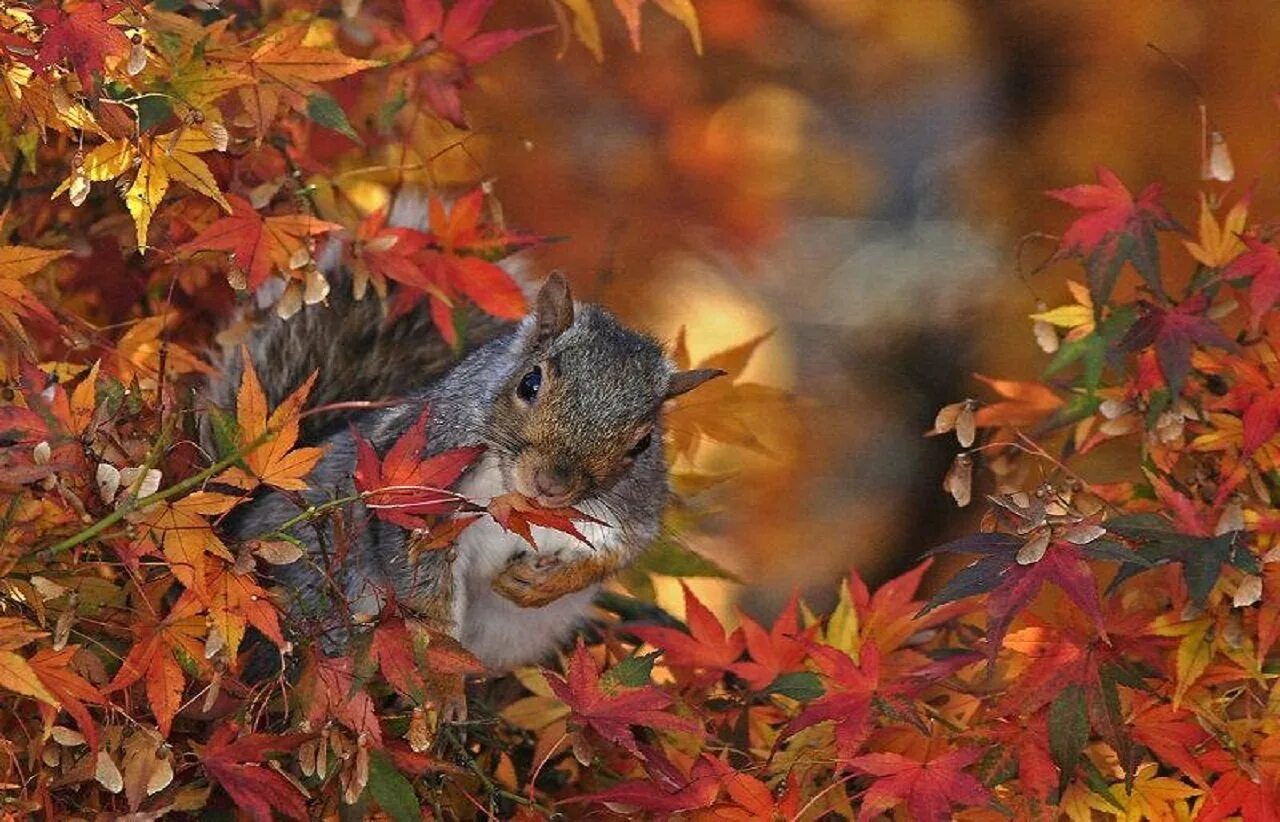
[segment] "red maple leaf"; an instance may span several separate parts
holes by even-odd
[[[1193,344],[1234,350],[1234,344],[1214,321],[1205,315],[1209,297],[1201,293],[1170,309],[1143,300],[1138,303],[1140,316],[1119,343],[1118,348],[1124,351],[1138,351],[1153,346],[1160,369],[1171,391],[1176,397],[1180,392],[1190,369]]]
[[[1100,165],[1096,171],[1099,184],[1085,184],[1046,192],[1049,196],[1084,212],[1063,234],[1056,256],[1080,255],[1088,262],[1090,290],[1096,310],[1108,301],[1122,262],[1129,259],[1156,295],[1163,295],[1158,268],[1158,252],[1155,235],[1156,230],[1174,228],[1177,223],[1159,201],[1163,186],[1157,183],[1149,185],[1135,198],[1114,172]]]
[[[824,696],[810,702],[784,729],[784,735],[792,735],[803,729],[825,721],[833,721],[837,754],[844,760],[853,756],[868,734],[872,699],[880,684],[880,652],[874,643],[864,643],[857,662],[844,651],[830,646],[808,643],[810,658],[827,684]]]
[[[125,55],[130,51],[131,43],[123,31],[107,22],[124,8],[124,3],[107,4],[96,2],[86,2],[67,12],[60,7],[37,9],[32,15],[46,27],[40,48],[35,57],[36,68],[44,70],[66,58],[80,81],[82,91],[87,94],[93,89],[93,74],[102,72],[106,57],[112,55]]]
[[[987,593],[987,656],[992,662],[1002,646],[1005,635],[1018,613],[1032,601],[1046,582],[1051,582],[1064,592],[1092,621],[1099,634],[1106,635],[1093,571],[1078,547],[1064,540],[1054,540],[1038,560],[1027,564],[1018,563],[1017,555],[1024,542],[1023,538],[999,532],[992,532],[965,537],[929,552],[980,553],[981,558],[962,569],[936,593],[925,610],[976,594]]]
[[[466,501],[455,493],[447,491],[483,450],[483,446],[468,446],[449,450],[424,458],[427,441],[427,426],[429,411],[424,410],[417,421],[404,432],[380,461],[371,443],[352,430],[357,452],[354,479],[356,488],[365,494],[364,503],[378,518],[407,529],[427,527],[426,515],[453,513]]]
[[[481,221],[484,204],[484,191],[477,189],[457,199],[448,209],[442,200],[433,197],[429,202],[429,246],[412,255],[412,266],[395,266],[386,273],[410,288],[400,290],[392,302],[391,315],[395,316],[411,309],[425,296],[429,297],[432,317],[445,339],[456,346],[457,338],[451,310],[460,297],[466,297],[484,311],[498,317],[513,319],[523,316],[527,308],[524,294],[508,273],[489,259],[504,256],[512,251],[538,242],[541,238],[496,230]]]
[[[233,722],[217,727],[199,756],[206,774],[226,791],[238,808],[260,822],[271,822],[273,810],[291,819],[306,820],[308,816],[304,797],[285,776],[259,764],[272,752],[291,751],[310,737],[306,734],[278,735],[255,733],[237,737],[238,727]]]
[[[1252,278],[1248,293],[1252,327],[1256,331],[1262,318],[1275,304],[1280,297],[1280,251],[1254,236],[1244,236],[1243,240],[1247,249],[1223,271],[1223,279]]]
[[[72,660],[81,647],[77,645],[69,645],[58,651],[47,649],[38,650],[28,661],[32,669],[43,684],[60,701],[62,708],[70,715],[85,738],[92,752],[97,753],[99,738],[97,726],[90,715],[85,704],[102,704],[106,701],[100,691],[70,668]]]
[[[427,103],[439,116],[459,127],[466,128],[466,119],[462,109],[459,91],[471,85],[471,68],[488,60],[527,37],[552,30],[556,26],[546,26],[520,30],[511,29],[480,33],[479,28],[493,0],[460,0],[446,13],[440,0],[404,0],[405,32],[417,46],[409,59],[423,59],[422,84]]]
[[[757,622],[744,614],[740,614],[741,630],[750,659],[731,664],[728,669],[743,679],[754,690],[766,689],[781,674],[805,669],[805,661],[809,652],[797,637],[801,635],[797,617],[797,597],[794,593],[768,632]],[[812,629],[804,632],[803,636],[808,637],[815,633]]]
[[[589,545],[589,541],[574,525],[574,521],[604,523],[571,507],[545,508],[518,492],[512,491],[493,498],[488,502],[486,509],[495,522],[505,529],[520,536],[537,551],[537,544],[531,530],[534,526],[557,530],[570,535]]]
[[[1200,822],[1219,822],[1232,816],[1255,822],[1280,822],[1280,769],[1277,765],[1276,752],[1277,742],[1272,736],[1260,743],[1259,748],[1269,749],[1255,752],[1216,750],[1200,754],[1200,764],[1210,770],[1221,773],[1206,796],[1204,806],[1196,819]],[[1250,762],[1252,766],[1242,767],[1243,762]]]
[[[703,675],[690,677],[695,682],[703,682],[717,677],[736,663],[746,646],[742,628],[727,634],[719,619],[697,597],[688,587],[682,583],[688,632],[657,626],[639,626],[628,629],[637,637],[664,651],[664,663],[688,676],[695,671],[701,671]],[[749,669],[748,673],[756,673],[756,669]]]
[[[991,792],[963,769],[978,759],[980,751],[974,749],[959,749],[924,762],[911,759],[895,753],[873,753],[854,758],[850,764],[853,769],[876,777],[874,784],[866,791],[858,817],[859,822],[875,818],[879,814],[904,802],[916,822],[944,822],[952,818],[951,806],[972,807],[987,801]]]
[[[631,726],[639,726],[697,734],[702,727],[693,720],[681,717],[669,710],[673,698],[655,686],[626,687],[602,678],[600,668],[580,640],[570,658],[565,677],[548,673],[547,681],[555,695],[570,708],[573,721],[581,727],[591,729],[607,740],[638,756],[640,751]]]
[[[355,242],[351,244],[351,254],[357,276],[368,276],[385,296],[386,280],[390,279],[411,285],[421,285],[421,273],[414,257],[428,246],[430,237],[423,231],[405,227],[386,226],[387,213],[384,209],[369,214],[357,228]]]
[[[1165,763],[1190,777],[1201,786],[1207,785],[1207,777],[1200,761],[1201,751],[1212,736],[1197,722],[1195,714],[1150,697],[1140,698],[1132,714],[1132,733],[1134,741],[1146,746]]]
[[[228,194],[227,199],[233,209],[230,216],[220,218],[178,249],[181,253],[192,253],[204,250],[219,250],[230,251],[235,264],[245,272],[247,289],[253,290],[265,282],[273,267],[287,271],[292,258],[303,246],[306,237],[327,233],[342,227],[337,224],[325,221],[306,214],[291,214],[263,217],[246,199]]]

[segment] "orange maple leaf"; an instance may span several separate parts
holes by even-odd
[[[306,237],[319,235],[341,228],[338,224],[322,220],[307,214],[291,214],[265,217],[258,213],[249,202],[232,194],[226,198],[233,214],[215,221],[177,250],[182,253],[194,253],[205,250],[223,250],[231,252],[233,263],[245,272],[245,286],[252,291],[265,282],[273,268],[288,271],[293,257],[303,249]]]
[[[246,350],[242,355],[244,370],[237,398],[238,447],[245,451],[243,459],[244,467],[233,466],[219,476],[218,480],[249,491],[264,483],[283,490],[305,490],[307,485],[304,479],[323,455],[323,448],[314,447],[294,448],[299,435],[299,416],[308,395],[317,377],[315,373],[295,391],[281,402],[268,418],[266,396]]]

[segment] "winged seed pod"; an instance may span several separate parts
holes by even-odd
[[[944,480],[943,487],[953,498],[957,506],[962,508],[968,506],[971,500],[973,465],[972,457],[967,452],[957,455]]]
[[[935,426],[927,435],[937,435],[946,433],[954,430],[958,441],[961,447],[968,448],[973,445],[976,435],[976,426],[975,413],[977,406],[977,400],[967,399],[962,401],[950,404],[940,409],[935,420]]]

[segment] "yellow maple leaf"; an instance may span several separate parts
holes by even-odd
[[[1092,300],[1087,287],[1077,282],[1068,280],[1067,286],[1076,302],[1029,315],[1031,319],[1046,322],[1061,328],[1069,329],[1066,339],[1070,341],[1078,340],[1092,333],[1095,326]]]
[[[21,280],[69,253],[67,249],[42,249],[25,246],[0,246],[0,324],[6,327],[23,342],[30,342],[18,317],[36,317],[56,324],[54,318],[26,287]]]
[[[219,480],[246,490],[251,490],[264,483],[283,490],[304,490],[308,487],[304,479],[322,456],[323,449],[315,447],[294,449],[299,433],[299,415],[318,374],[313,374],[305,383],[281,402],[268,418],[266,397],[256,372],[246,352],[242,356],[245,367],[237,397],[238,448],[249,449],[243,458],[244,468],[235,465],[219,476]]]
[[[32,697],[56,707],[60,704],[56,697],[46,688],[25,658],[11,650],[0,650],[0,687],[27,696]]]
[[[1138,822],[1143,819],[1152,822],[1176,822],[1191,818],[1187,800],[1200,795],[1203,791],[1175,778],[1158,776],[1158,765],[1148,762],[1139,767],[1134,777],[1131,791],[1126,791],[1123,783],[1112,786],[1110,792],[1125,810],[1116,815],[1121,822]],[[1100,806],[1099,810],[1106,810],[1114,813],[1116,809]]]
[[[82,163],[54,190],[53,199],[69,189],[75,205],[83,201],[89,183],[115,179],[136,166],[135,176],[124,196],[126,206],[134,219],[139,252],[144,254],[150,221],[173,180],[177,181],[217,202],[229,213],[231,209],[206,163],[198,155],[208,151],[225,149],[225,144],[213,124],[183,126],[162,135],[144,135],[136,145],[128,140],[114,140],[97,147],[83,158]]]
[[[1247,220],[1250,196],[1247,194],[1238,201],[1226,215],[1221,225],[1216,220],[1203,193],[1200,199],[1199,242],[1183,241],[1187,249],[1196,260],[1211,268],[1219,268],[1230,262],[1246,249],[1239,235],[1244,231]]]
[[[673,452],[691,458],[695,455],[703,438],[764,453],[770,453],[752,431],[751,422],[760,415],[777,412],[788,400],[788,393],[777,388],[739,380],[742,374],[759,345],[771,336],[771,332],[753,338],[723,351],[713,354],[697,364],[698,369],[723,370],[725,374],[676,399],[674,408],[668,415],[667,427]],[[683,327],[678,333],[672,356],[679,370],[689,370],[690,362]]]
[[[1175,668],[1176,680],[1173,702],[1175,710],[1179,707],[1188,690],[1205,671],[1212,661],[1216,650],[1213,618],[1205,616],[1194,620],[1182,621],[1172,617],[1159,617],[1152,623],[1152,632],[1159,636],[1182,637],[1175,655]]]

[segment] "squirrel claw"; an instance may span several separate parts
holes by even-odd
[[[557,557],[529,552],[512,558],[503,571],[492,580],[491,589],[508,600],[522,607],[541,607],[557,599],[568,591],[557,584],[557,577],[563,566]]]

